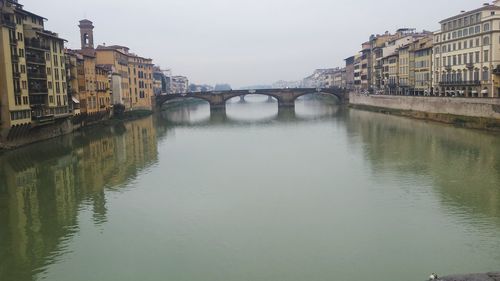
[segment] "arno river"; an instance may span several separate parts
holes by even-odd
[[[48,280],[63,281],[114,280],[231,281],[305,281],[333,280],[346,281],[424,280],[432,272],[443,274],[500,270],[500,135],[456,128],[444,125],[342,108],[319,101],[298,101],[295,111],[279,111],[276,103],[266,103],[263,97],[249,97],[246,104],[230,103],[225,114],[210,115],[208,105],[188,105],[172,108],[156,116],[108,128],[96,128],[80,134],[33,145],[0,156],[0,281]]]

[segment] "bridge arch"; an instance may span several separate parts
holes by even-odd
[[[296,95],[294,101],[295,101],[301,97],[303,97],[309,95],[317,95],[332,96],[336,98],[339,102],[340,103],[342,103],[344,98],[342,94],[336,92],[320,91],[313,91],[309,92],[304,92]]]
[[[278,95],[270,93],[251,92],[250,91],[248,92],[237,92],[233,94],[229,94],[225,97],[224,98],[224,103],[226,103],[230,100],[237,97],[243,97],[251,95],[262,96],[270,97],[276,99],[274,100],[279,101],[280,99]]]
[[[180,102],[188,100],[199,100],[207,102],[209,104],[211,104],[211,101],[209,97],[205,97],[201,95],[165,95],[157,99],[157,106],[161,108],[164,105],[169,102],[173,102],[178,101]]]

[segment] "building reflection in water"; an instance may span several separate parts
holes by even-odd
[[[426,122],[363,111],[351,110],[348,115],[346,127],[349,131],[350,141],[355,147],[363,147],[363,152],[370,165],[375,177],[390,173],[403,177],[414,178],[421,175],[422,182],[429,180],[443,205],[448,207],[452,213],[458,214],[472,222],[478,222],[478,216],[495,223],[495,227],[500,227],[500,144],[498,134],[472,130],[455,128],[447,125]]]
[[[53,262],[56,257],[65,252],[64,245],[78,230],[77,218],[80,210],[90,207],[93,212],[94,223],[98,225],[106,222],[106,192],[117,191],[157,161],[157,138],[152,117],[107,128],[92,129],[75,136],[45,142],[4,154],[0,159],[0,280],[33,280],[36,273]]]

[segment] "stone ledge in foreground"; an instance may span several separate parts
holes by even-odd
[[[489,272],[491,273],[475,274],[454,275],[453,275],[442,277],[437,280],[442,281],[500,281],[500,272]]]

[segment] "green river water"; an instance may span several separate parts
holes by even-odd
[[[433,271],[442,274],[492,271],[500,269],[500,135],[338,107],[321,101],[300,100],[294,110],[278,110],[278,106],[261,97],[247,97],[248,103],[230,102],[225,113],[211,114],[207,104],[195,104],[173,107],[155,116],[107,128],[95,128],[73,135],[36,144],[0,155],[0,281],[48,280],[63,281],[124,281],[128,280],[161,281],[318,281],[323,280],[356,281],[425,280]]]

